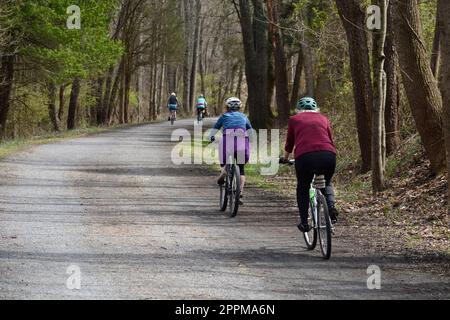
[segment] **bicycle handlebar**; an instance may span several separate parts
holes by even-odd
[[[280,164],[291,165],[295,165],[295,160],[291,159],[292,160],[283,159],[285,158],[280,158],[279,161]]]

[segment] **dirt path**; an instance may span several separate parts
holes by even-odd
[[[346,243],[346,247],[340,246],[339,237],[335,240],[334,255],[330,262],[322,261],[318,252],[307,252],[296,228],[297,219],[293,202],[289,205],[249,187],[246,197],[247,203],[236,219],[229,219],[217,210],[217,190],[214,176],[197,167],[175,167],[169,159],[174,143],[169,141],[172,128],[166,123],[119,130],[54,144],[44,145],[8,158],[0,164],[0,298],[25,299],[95,298],[102,299],[210,299],[283,299],[346,298],[350,299],[433,298],[450,298],[450,278],[417,272],[417,267],[402,260],[366,255]],[[81,290],[71,290],[66,287],[67,268],[72,265],[79,266],[81,273]],[[381,290],[367,290],[368,265],[378,265],[381,269]],[[194,122],[185,120],[177,123],[177,127],[187,127]]]

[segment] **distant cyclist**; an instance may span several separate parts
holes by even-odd
[[[172,93],[169,98],[168,100],[168,104],[167,106],[170,112],[169,121],[170,121],[172,116],[174,116],[176,120],[176,115],[179,104],[177,97],[175,93]]]
[[[201,94],[197,100],[196,106],[197,112],[197,118],[200,119],[200,115],[201,115],[203,119],[205,113],[207,109],[207,102],[203,94],[202,95]]]
[[[315,173],[318,172],[325,174],[326,182],[326,188],[322,191],[326,198],[329,209],[332,222],[336,224],[337,220],[338,212],[335,207],[335,198],[332,181],[336,166],[336,149],[334,144],[331,126],[327,117],[321,113],[316,102],[313,98],[305,97],[298,102],[297,108],[298,114],[289,120],[288,128],[288,132],[284,156],[281,160],[282,163],[288,160],[295,147],[295,163],[298,183],[297,186],[297,198],[301,221],[298,227],[301,232],[310,232],[310,227],[308,223],[309,191]]]
[[[219,150],[220,161],[222,169],[218,181],[219,185],[225,183],[226,173],[226,167],[227,161],[230,156],[234,159],[236,159],[241,173],[240,181],[241,189],[241,198],[238,203],[243,204],[243,193],[245,182],[245,164],[248,163],[250,155],[250,145],[247,131],[252,129],[252,126],[247,116],[240,112],[242,102],[237,98],[228,98],[226,102],[227,111],[222,115],[214,126],[209,137],[211,141],[215,140],[214,135],[221,129],[223,129],[223,138],[220,143]]]

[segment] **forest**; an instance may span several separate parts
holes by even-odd
[[[450,1],[442,0],[87,0],[0,0],[0,138],[3,142],[80,128],[142,123],[164,119],[167,115],[167,99],[171,92],[176,92],[182,105],[180,112],[186,117],[193,117],[196,97],[204,93],[209,103],[211,116],[223,112],[223,101],[230,96],[237,96],[246,103],[245,110],[256,128],[285,128],[299,98],[305,96],[315,97],[321,108],[332,120],[340,153],[340,170],[358,175],[371,172],[371,189],[376,193],[391,188],[389,171],[402,169],[401,160],[412,141],[417,142],[432,177],[443,177],[450,167]]]

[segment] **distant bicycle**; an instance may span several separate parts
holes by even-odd
[[[172,113],[170,119],[171,124],[173,127],[175,120],[176,122],[176,114],[174,113]]]
[[[332,234],[334,234],[334,227],[331,222],[329,211],[325,196],[322,194],[321,190],[325,188],[326,183],[325,176],[318,172],[314,176],[310,191],[310,207],[308,213],[308,222],[312,227],[308,233],[304,233],[304,239],[308,250],[314,250],[317,245],[317,240],[319,240],[321,250],[323,258],[327,260],[330,259],[332,251]],[[291,160],[284,164],[295,165],[295,160]]]
[[[197,122],[199,123],[203,122],[203,120],[205,117],[205,113],[204,109],[197,109]]]

